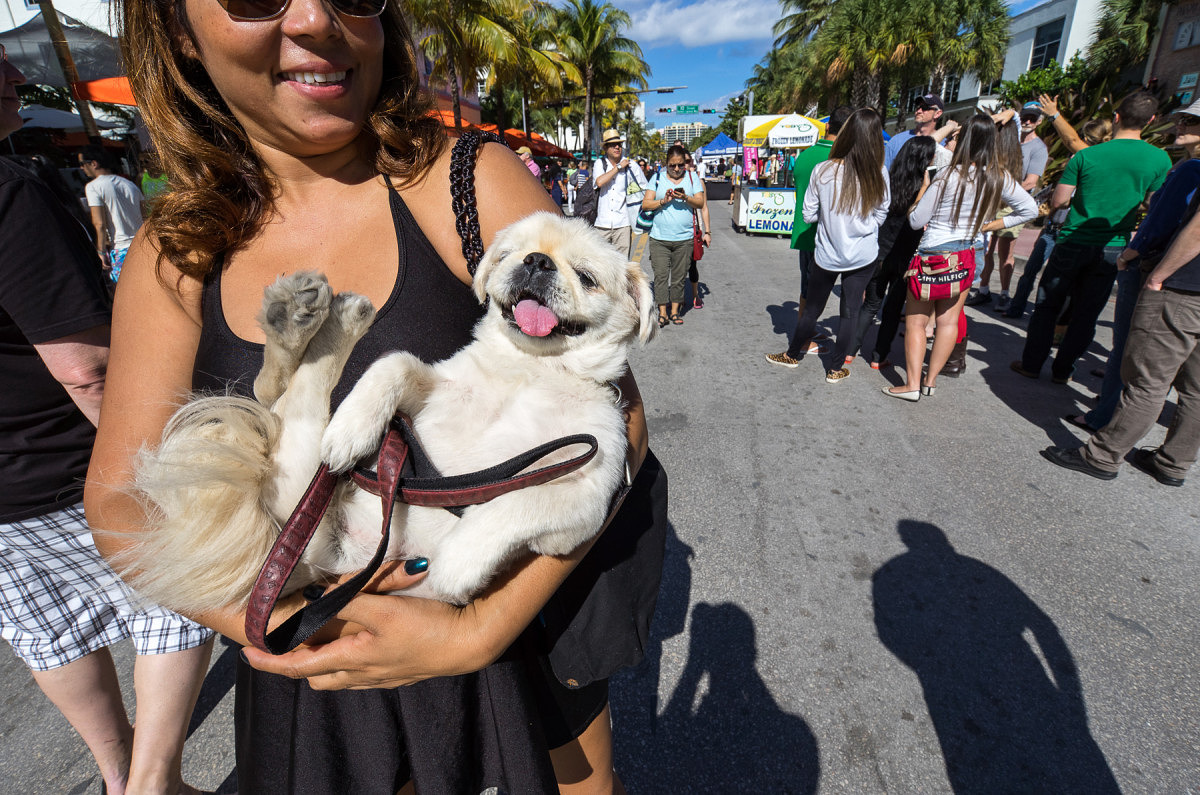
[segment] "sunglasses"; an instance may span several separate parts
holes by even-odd
[[[282,15],[291,0],[217,0],[231,18],[241,21],[267,21]],[[328,0],[329,4],[340,13],[350,17],[369,18],[380,16],[385,9],[387,0]]]
[[[685,168],[686,164],[682,163],[670,163],[666,165],[666,168],[671,169],[680,169]]]

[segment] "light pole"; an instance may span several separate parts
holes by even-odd
[[[88,138],[93,144],[101,141],[99,131],[87,101],[76,97],[72,86],[80,80],[52,0],[38,0],[38,4],[60,67],[68,84]]]

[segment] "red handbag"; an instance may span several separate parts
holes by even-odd
[[[935,301],[955,297],[969,289],[974,276],[976,250],[972,248],[945,254],[939,253],[922,256],[918,253],[913,258],[905,275],[908,279],[910,292],[916,299],[924,301]]]
[[[692,257],[693,261],[700,261],[704,253],[703,234],[699,226],[696,212],[693,210],[693,248]]]

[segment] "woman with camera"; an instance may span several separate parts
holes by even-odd
[[[688,152],[683,146],[675,145],[668,150],[666,167],[648,183],[641,209],[654,213],[649,245],[654,278],[654,296],[659,312],[658,326],[683,324],[680,308],[685,296],[685,281],[692,258],[695,218],[695,210],[707,214],[704,183],[687,169]],[[707,246],[712,240],[707,228],[703,233],[703,243]]]

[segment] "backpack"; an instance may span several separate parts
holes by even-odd
[[[598,205],[599,195],[590,172],[588,177],[582,184],[577,187],[574,208],[574,217],[583,219],[594,226],[598,213]]]

